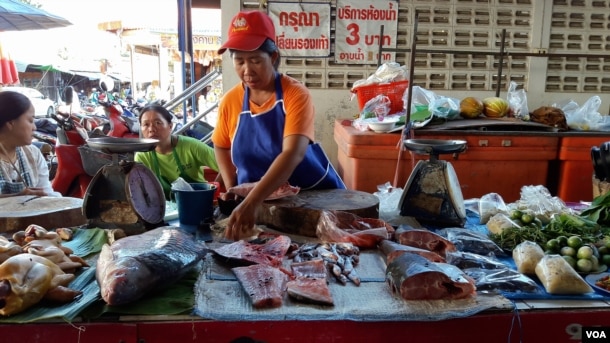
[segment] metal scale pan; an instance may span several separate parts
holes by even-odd
[[[139,233],[162,224],[164,219],[166,206],[164,193],[160,183],[152,171],[142,164],[137,162],[124,160],[118,161],[119,154],[141,151],[149,151],[154,149],[159,140],[152,139],[102,137],[88,139],[87,144],[93,149],[108,153],[113,155],[113,162],[104,166],[96,173],[88,187],[84,198],[82,212],[89,221],[89,225],[104,228],[122,228],[128,235]]]
[[[429,160],[420,160],[413,170],[404,189],[399,205],[401,215],[414,217],[418,221],[440,227],[455,226],[463,226],[466,219],[464,200],[455,170],[449,162],[437,159],[440,154],[453,154],[456,159],[459,153],[464,152],[467,147],[467,142],[462,140],[411,139],[404,140],[404,146],[409,150],[419,154],[426,154],[430,156]]]

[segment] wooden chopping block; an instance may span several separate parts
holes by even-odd
[[[23,230],[31,224],[36,224],[48,229],[52,229],[60,227],[71,227],[86,224],[87,220],[82,213],[82,199],[70,197],[52,197],[46,196],[38,197],[31,195],[25,195],[21,196],[16,196],[0,198],[0,233],[5,232],[14,232]]]
[[[370,193],[354,190],[330,189],[332,190],[319,190],[303,191],[294,196],[264,202],[261,209],[257,215],[257,223],[266,225],[282,232],[311,237],[316,237],[316,228],[322,210],[339,210],[349,212],[364,218],[379,218],[379,201],[378,197]]]

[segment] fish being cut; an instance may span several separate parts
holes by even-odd
[[[386,267],[386,279],[393,293],[398,294],[405,300],[461,299],[475,294],[476,290],[474,281],[455,266],[444,263],[439,263],[431,262],[425,258],[419,255],[411,253],[404,253],[396,258]]]
[[[432,251],[445,258],[447,252],[452,252],[457,250],[454,244],[440,235],[426,229],[418,229],[405,225],[400,225],[396,231],[394,237],[398,243]]]
[[[54,263],[47,259],[36,255],[26,253],[22,253],[9,258],[0,265],[0,315],[11,315],[22,311],[32,306],[40,301],[44,298],[52,301],[65,303],[74,300],[81,292],[67,288],[68,284],[76,277],[72,274],[66,274]]]
[[[288,236],[278,235],[277,237],[262,244],[258,244],[247,242],[242,240],[222,246],[213,250],[216,254],[229,260],[237,261],[237,262],[245,264],[262,264],[277,267],[282,266],[282,261],[290,246],[291,240]]]
[[[288,278],[286,274],[278,269],[267,265],[257,264],[243,267],[236,267],[231,269],[235,275],[252,302],[252,306],[256,308],[274,308],[281,307],[283,300],[283,296],[286,289],[286,285]]]
[[[111,245],[104,245],[97,262],[96,277],[99,284],[103,300],[110,305],[123,305],[139,299],[151,290],[174,282],[180,279],[204,257],[207,252],[205,243],[196,241],[193,236],[175,227],[167,226],[154,229],[138,235],[133,235],[117,240]]]
[[[384,240],[379,244],[379,248],[386,257],[386,263],[389,264],[397,257],[405,253],[412,253],[417,254],[424,257],[432,262],[445,262],[445,258],[442,257],[438,254],[432,251],[397,243],[389,240]]]
[[[291,186],[287,181],[266,198],[265,200],[274,200],[298,194],[300,190],[300,188],[296,186]],[[254,182],[250,183],[245,183],[232,187],[227,190],[227,193],[235,194],[245,198],[252,190],[256,186],[258,182]]]

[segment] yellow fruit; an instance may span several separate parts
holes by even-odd
[[[471,97],[467,97],[462,99],[460,103],[460,115],[464,118],[475,118],[483,114],[484,106],[483,102],[477,98]]]
[[[496,97],[491,97],[483,99],[484,109],[484,115],[488,117],[494,118],[498,118],[506,116],[509,112],[509,105],[508,101],[502,98]]]

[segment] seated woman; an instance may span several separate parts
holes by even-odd
[[[33,133],[36,128],[34,123],[35,113],[32,103],[25,95],[7,90],[0,92],[0,197],[5,197],[18,195],[61,196],[59,192],[53,191],[49,177],[48,164],[39,148],[32,144]]]
[[[152,170],[160,181],[167,199],[169,199],[171,188],[171,183],[180,177],[190,183],[204,182],[216,180],[206,180],[203,174],[203,167],[208,167],[218,173],[218,166],[214,154],[213,148],[194,138],[186,136],[172,135],[172,115],[166,108],[157,104],[152,104],[145,107],[142,111],[139,118],[142,137],[160,140],[154,151],[146,152],[136,152],[135,160],[142,163]]]

